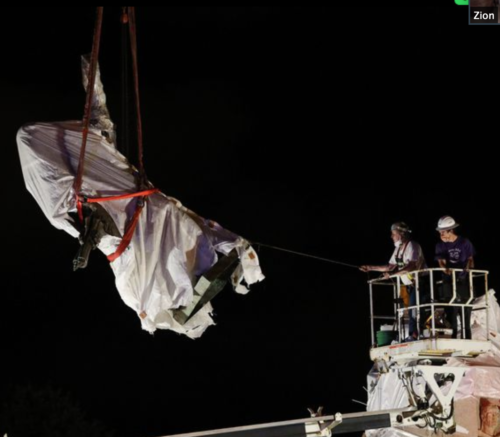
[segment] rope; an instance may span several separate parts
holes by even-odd
[[[256,242],[253,244],[275,250],[289,253],[305,257],[322,261],[343,266],[352,268],[359,269],[359,266],[354,265],[334,260],[313,255],[301,252],[294,251],[287,249]]]

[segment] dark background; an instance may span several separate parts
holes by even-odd
[[[434,230],[440,216],[451,213],[477,248],[477,267],[491,270],[491,286],[498,286],[497,176],[498,120],[498,27],[467,27],[467,8],[449,4],[442,7],[205,7],[137,8],[139,59],[146,167],[151,182],[202,216],[213,219],[251,240],[353,264],[385,263],[392,252],[390,224],[400,219],[409,222],[431,265],[437,236]],[[242,298],[228,289],[214,300],[216,325],[195,341],[170,332],[156,332],[153,336],[142,330],[137,316],[120,300],[105,256],[95,252],[86,271],[71,272],[77,241],[52,228],[24,187],[15,140],[16,131],[24,122],[81,119],[85,102],[78,56],[90,51],[95,13],[93,8],[45,8],[10,8],[4,15],[1,82],[3,142],[2,201],[2,290],[0,294],[1,400],[17,386],[53,387],[69,394],[87,414],[125,437],[144,437],[306,417],[308,406],[324,405],[327,413],[359,411],[364,408],[350,399],[365,401],[365,376],[370,368],[368,353],[370,345],[366,276],[356,270],[264,248],[259,253],[266,280]],[[121,108],[119,7],[108,7],[105,11],[100,63],[112,119],[120,126]]]

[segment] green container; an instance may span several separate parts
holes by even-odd
[[[393,340],[397,339],[397,331],[391,330],[389,331],[385,330],[383,331],[378,331],[376,334],[377,346],[383,346],[391,344]]]

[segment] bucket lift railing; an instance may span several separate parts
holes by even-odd
[[[401,296],[402,287],[406,285],[402,284],[402,276],[397,274],[392,275],[387,278],[380,277],[368,281],[369,288],[370,310],[371,339],[372,345],[376,346],[375,336],[376,330],[375,322],[379,320],[392,321],[397,327],[399,343],[404,337],[404,317],[405,311],[414,312],[417,326],[420,327],[420,316],[426,309],[430,309],[431,321],[430,334],[432,338],[436,338],[437,330],[434,316],[436,308],[459,307],[462,315],[461,322],[462,339],[465,337],[465,310],[473,307],[474,294],[479,295],[485,293],[485,306],[474,310],[483,310],[488,308],[488,271],[480,270],[449,269],[439,268],[431,268],[403,273],[406,277],[410,275],[413,279],[410,287],[414,287],[416,305],[400,306],[402,301]],[[391,288],[393,299],[393,315],[386,315],[375,314],[374,307],[375,291],[387,293]],[[436,301],[436,286],[443,286],[443,280],[436,281],[436,272],[444,276],[448,271],[451,282],[451,299]],[[469,291],[466,302],[457,301],[457,282],[467,277]],[[429,296],[430,302],[426,299],[422,302],[422,291]],[[486,311],[486,323],[489,327],[488,311]],[[487,330],[487,340],[489,340],[489,330]]]

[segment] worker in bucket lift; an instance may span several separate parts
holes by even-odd
[[[467,302],[471,296],[471,291],[468,271],[474,267],[475,248],[468,239],[458,235],[455,230],[460,225],[450,216],[444,216],[439,219],[436,230],[439,234],[441,241],[436,245],[435,258],[439,263],[439,267],[445,269],[443,276],[442,287],[438,292],[441,301],[448,302],[452,299],[453,285],[453,278],[451,269],[463,269],[455,274],[456,284],[456,298],[454,303],[463,304]],[[462,308],[455,306],[445,308],[447,319],[451,323],[453,331],[452,337],[457,339],[458,333],[458,327],[457,316],[462,316]],[[471,307],[465,307],[463,325],[465,325],[465,338],[471,339],[471,328],[470,324],[471,312]]]
[[[415,241],[411,240],[411,231],[408,225],[403,222],[396,222],[391,227],[391,238],[394,243],[395,249],[388,263],[389,264],[376,266],[370,265],[364,265],[359,268],[362,272],[376,271],[384,273],[384,278],[388,278],[392,275],[400,276],[402,282],[407,288],[410,296],[409,303],[410,306],[416,306],[415,275],[408,273],[413,271],[426,269],[427,267],[421,246]],[[411,309],[410,313],[408,337],[404,341],[412,341],[419,339],[419,331],[417,327],[416,316],[416,311]],[[427,281],[423,280],[419,281],[420,301],[421,304],[426,303],[428,299],[427,286],[426,288]],[[424,315],[421,314],[421,327],[425,319]]]

